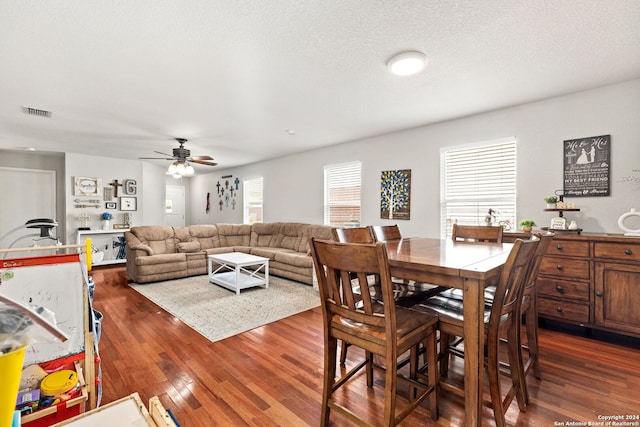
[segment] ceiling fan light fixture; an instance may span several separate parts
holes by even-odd
[[[427,61],[426,55],[420,52],[414,51],[400,53],[391,58],[387,63],[387,67],[392,74],[400,76],[407,76],[416,74],[422,71],[426,67]]]
[[[177,166],[179,162],[175,161],[177,162],[173,162],[168,168],[168,174],[174,175],[177,171]]]
[[[176,173],[180,174],[181,175],[185,175],[186,173],[186,168],[183,162],[176,162],[178,163],[176,166]]]
[[[192,165],[187,163],[185,169],[185,173],[187,176],[191,176],[194,175],[195,171],[193,166]]]

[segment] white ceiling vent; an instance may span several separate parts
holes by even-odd
[[[22,107],[22,111],[26,114],[40,117],[51,118],[52,112],[50,111],[28,107]]]

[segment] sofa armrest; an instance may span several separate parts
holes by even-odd
[[[133,257],[142,256],[150,256],[154,255],[153,251],[150,246],[145,244],[140,241],[137,236],[129,231],[124,234],[126,242],[126,248],[132,252]],[[140,251],[144,253],[138,253],[137,251]],[[129,257],[128,253],[126,257]]]
[[[141,243],[137,245],[128,246],[133,250],[136,251],[140,251],[146,253],[146,255],[150,256],[154,255],[153,250],[147,245]],[[140,256],[143,254],[136,254],[136,256]]]

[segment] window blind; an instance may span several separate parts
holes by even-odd
[[[441,150],[441,236],[445,238],[450,236],[452,224],[457,223],[465,225],[486,225],[485,218],[490,209],[496,212],[494,225],[499,224],[516,229],[516,139],[510,139],[504,141],[478,144],[472,146],[445,148]]]
[[[324,224],[341,227],[347,222],[360,222],[361,210],[361,161],[332,165],[324,166]]]
[[[245,180],[243,184],[243,200],[243,220],[245,224],[262,223],[263,221],[263,178],[261,177]]]

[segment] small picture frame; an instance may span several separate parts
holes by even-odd
[[[114,191],[113,187],[104,187],[103,192],[104,193],[103,197],[105,201],[112,201],[114,196]]]
[[[566,228],[566,219],[562,217],[556,217],[551,219],[550,229],[561,230],[567,229]]]
[[[120,210],[123,211],[136,211],[137,209],[137,199],[134,197],[120,197]]]
[[[116,209],[117,207],[117,203],[115,202],[106,202],[105,204],[105,208],[108,209]]]

